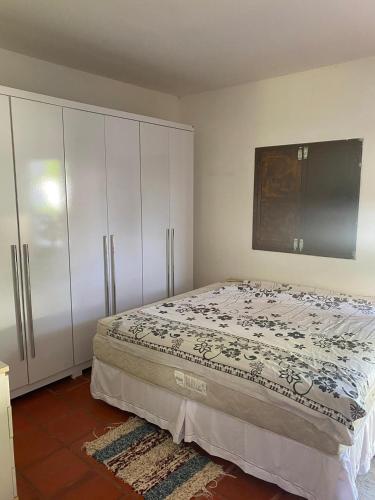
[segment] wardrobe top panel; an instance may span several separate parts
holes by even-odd
[[[36,101],[63,107],[76,109],[95,113],[110,116],[118,117],[135,121],[149,123],[167,127],[185,130],[194,132],[193,126],[189,125],[146,116],[129,113],[115,109],[102,107],[54,97],[45,95],[4,86],[0,86],[0,95],[6,95],[12,97],[16,97]]]

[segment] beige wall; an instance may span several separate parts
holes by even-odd
[[[362,293],[375,294],[375,58],[363,60],[268,80],[185,97],[182,101],[182,120],[193,124],[196,128],[195,231],[195,283],[201,285],[227,277],[251,277],[314,285]],[[258,251],[251,250],[252,223],[254,148],[259,146],[339,139],[363,137],[364,141],[357,249],[356,261]]]
[[[0,49],[0,85],[2,85],[82,102],[165,119],[175,121],[180,121],[179,108],[179,99],[171,95],[128,84],[43,61],[6,50]]]

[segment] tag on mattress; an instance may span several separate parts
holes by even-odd
[[[182,387],[185,387],[185,377],[184,373],[175,370],[174,372],[176,384]]]
[[[199,393],[206,396],[207,394],[207,383],[199,379],[183,373],[183,372],[175,370],[174,372],[176,384],[180,386],[191,390]]]

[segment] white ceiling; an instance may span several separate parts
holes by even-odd
[[[289,73],[363,57],[375,54],[375,0],[0,0],[0,47],[93,73],[178,95],[202,91]]]

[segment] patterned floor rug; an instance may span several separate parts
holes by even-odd
[[[217,479],[224,474],[222,467],[214,462],[208,457],[200,454],[190,445],[183,443],[178,445],[174,443],[169,433],[137,417],[133,417],[95,440],[84,444],[87,454],[102,463],[118,477],[127,483],[147,500],[159,500],[163,499],[174,500],[188,499],[201,492],[208,493],[206,486],[212,481]]]

